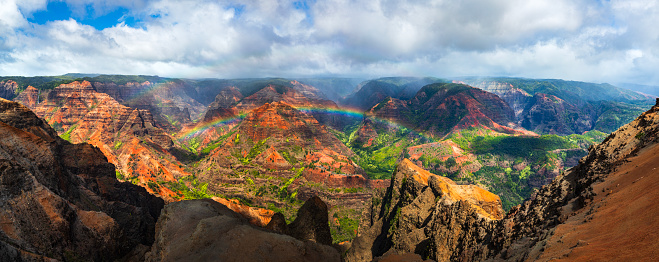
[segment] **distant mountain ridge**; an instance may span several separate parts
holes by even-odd
[[[455,82],[464,83],[496,94],[504,99],[514,110],[517,123],[528,130],[540,133],[573,134],[578,134],[595,129],[605,132],[611,132],[629,121],[653,104],[653,97],[611,85],[553,79],[497,78],[483,78],[473,77],[454,80]]]
[[[420,88],[429,84],[441,82],[446,82],[446,81],[438,78],[428,77],[423,78],[417,77],[386,77],[384,78],[370,80],[360,83],[352,93],[339,102],[340,104],[346,106],[363,110],[367,110],[374,106],[385,98],[390,97],[405,100],[413,97]]]
[[[532,95],[538,93],[542,93],[556,96],[571,103],[577,104],[582,101],[606,101],[629,102],[646,101],[652,98],[627,89],[620,88],[606,83],[602,84],[556,79],[537,79],[515,78],[497,77],[487,78],[474,77],[470,78],[455,79],[470,85],[483,89],[487,91],[491,90],[499,84],[506,84],[511,85],[511,88],[518,88],[523,90]]]
[[[645,94],[657,97],[659,97],[659,86],[651,85],[632,84],[630,83],[617,83],[616,86],[617,86]]]
[[[442,137],[455,130],[465,129],[471,127],[483,127],[506,133],[524,132],[516,131],[513,123],[514,119],[514,112],[504,101],[494,94],[462,84],[436,83],[422,87],[410,100],[403,100],[392,98],[388,98],[371,108],[367,113],[378,118],[391,120],[404,125],[412,129],[419,130],[438,138]]]
[[[578,165],[540,189],[528,200],[510,210],[503,218],[489,217],[479,214],[471,200],[448,200],[455,195],[446,191],[436,179],[419,179],[424,171],[411,172],[406,170],[414,170],[409,162],[401,162],[385,195],[378,201],[373,201],[370,212],[365,212],[362,221],[362,234],[355,239],[347,253],[346,261],[358,261],[407,253],[412,253],[438,261],[550,261],[558,259],[569,261],[615,260],[620,261],[650,261],[658,256],[659,244],[654,240],[659,233],[659,223],[654,219],[659,210],[654,203],[659,197],[655,185],[659,180],[655,170],[659,167],[657,159],[659,148],[659,98],[655,106],[609,136],[601,144],[591,147],[588,155],[580,160]]]

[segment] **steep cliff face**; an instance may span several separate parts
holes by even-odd
[[[204,122],[210,122],[216,119],[221,118],[225,118],[234,116],[238,114],[237,110],[235,110],[235,107],[243,97],[238,88],[234,87],[229,87],[224,89],[216,96],[214,101],[209,105],[207,110],[204,116]]]
[[[189,174],[183,170],[178,159],[182,151],[176,147],[170,136],[163,130],[158,128],[153,116],[150,111],[130,108],[119,103],[107,94],[96,92],[90,82],[75,82],[59,86],[50,92],[47,99],[35,106],[34,110],[37,115],[47,120],[50,125],[54,126],[60,135],[73,143],[79,143],[86,142],[98,147],[105,155],[110,163],[115,164],[123,179],[132,181],[145,187],[150,192],[158,194],[170,200],[175,197],[174,193],[154,182],[167,181],[174,182],[176,177],[188,176]]]
[[[363,110],[367,110],[379,103],[384,99],[388,97],[404,100],[409,100],[424,86],[434,83],[446,82],[444,80],[430,77],[423,78],[409,77],[386,77],[388,78],[383,78],[366,81],[358,85],[355,91],[344,99],[342,99],[341,104],[352,108],[357,108]]]
[[[18,95],[14,100],[15,101],[19,102],[31,109],[36,107],[36,105],[40,102],[39,99],[39,90],[38,90],[32,86],[28,86],[25,90]]]
[[[466,201],[447,201],[445,197],[454,195],[436,183],[437,178],[429,176],[426,184],[416,182],[425,180],[421,172],[411,173],[402,169],[410,163],[402,162],[392,180],[392,184],[383,199],[375,198],[372,209],[364,214],[362,235],[355,239],[348,253],[348,259],[357,261],[381,255],[388,251],[400,253],[414,253],[440,261],[537,261],[547,261],[557,259],[584,261],[607,259],[634,261],[645,260],[656,256],[659,245],[654,239],[659,233],[659,225],[654,218],[659,211],[654,203],[659,196],[654,187],[659,179],[653,175],[659,166],[657,159],[659,136],[659,99],[656,106],[613,133],[600,144],[592,147],[588,155],[580,160],[579,164],[533,194],[531,198],[522,204],[513,208],[502,219],[502,213],[492,213],[492,202],[478,200],[475,206],[473,199],[492,199],[488,197],[476,197]],[[483,219],[488,214],[497,219]],[[389,201],[396,198],[402,205]],[[436,197],[437,201],[428,201]]]
[[[653,220],[643,220],[643,216],[636,217],[638,208],[651,212],[656,209],[646,202],[635,203],[634,199],[640,195],[630,194],[631,188],[648,186],[644,183],[652,183],[653,179],[640,180],[642,170],[651,168],[646,165],[657,158],[653,154],[659,137],[659,100],[657,105],[631,122],[610,135],[602,143],[591,148],[588,155],[580,160],[579,164],[568,172],[540,190],[520,206],[512,209],[496,230],[495,246],[498,250],[497,258],[508,259],[535,259],[549,256],[543,253],[546,248],[557,245],[562,237],[572,239],[582,233],[588,233],[591,240],[604,246],[607,242],[602,242],[603,233],[593,233],[592,228],[598,228],[604,231],[613,229],[617,233],[625,224],[610,224],[607,228],[607,222],[623,218],[630,219],[625,223],[651,223],[656,229],[641,232],[634,230],[641,236],[657,235],[656,224]],[[640,253],[630,254],[624,251],[631,248],[633,241],[621,241],[610,250],[598,255],[611,254],[617,256],[641,258],[647,257],[649,253]],[[585,239],[571,248],[587,253],[600,252],[596,245],[589,247]],[[611,208],[606,206],[612,199],[620,200],[614,205],[623,206],[634,205],[612,213]],[[657,195],[651,190],[645,193],[637,192],[646,197],[652,197]],[[574,231],[568,235],[556,235],[567,230]],[[569,249],[561,255],[569,256]],[[612,214],[610,220],[606,218],[607,214]],[[655,247],[657,243],[646,243]],[[643,169],[635,170],[644,164]],[[631,196],[626,199],[621,196]],[[596,222],[590,222],[597,217]],[[586,226],[581,224],[592,223]]]
[[[338,117],[324,111],[339,108],[333,101],[325,99],[320,92],[314,87],[302,84],[296,81],[292,81],[286,85],[269,85],[261,89],[255,93],[242,99],[236,106],[238,113],[246,113],[267,103],[278,102],[283,102],[290,105],[295,108],[302,108],[308,110],[311,115],[319,122],[327,126],[331,126],[340,129],[346,124],[346,120],[351,120]]]
[[[295,107],[332,107],[336,108],[336,104],[329,100],[324,99],[317,94],[317,90],[315,88],[293,81],[292,86],[274,85],[269,85],[261,89],[255,93],[242,99],[236,106],[239,112],[244,113],[259,107],[266,103],[279,102],[283,102]]]
[[[147,193],[143,188],[116,180],[113,165],[107,162],[100,150],[88,144],[71,144],[59,138],[54,130],[27,108],[17,103],[0,99],[0,134],[3,138],[0,142],[0,206],[0,257],[3,261],[56,259],[61,260],[112,261],[122,257],[139,245],[151,245],[154,240],[155,222],[164,204],[162,200]]]
[[[555,96],[538,93],[533,97],[521,114],[520,125],[525,128],[539,133],[560,134],[564,135],[575,134],[580,134],[593,129],[593,125],[594,119],[590,114],[586,114],[577,107]]]
[[[342,118],[327,112],[339,108],[335,103],[324,98],[319,90],[313,87],[294,81],[282,83],[275,81],[277,84],[267,84],[261,88],[254,90],[244,87],[245,91],[233,85],[223,88],[208,107],[202,121],[194,125],[184,126],[180,133],[191,134],[183,138],[184,141],[201,152],[222,136],[228,134],[231,129],[236,126],[239,119],[252,111],[268,103],[283,102],[295,108],[302,108],[317,122],[340,129],[351,119]]]
[[[410,105],[408,101],[404,101],[399,99],[393,98],[388,97],[369,110],[367,115],[371,116],[375,116],[381,119],[393,120],[398,124],[400,124],[404,126],[413,127],[417,124],[415,120],[415,112],[413,112],[414,108]]]
[[[254,141],[260,141],[266,138],[283,141],[288,139],[290,143],[296,144],[300,146],[312,146],[317,144],[322,147],[326,147],[339,153],[350,156],[352,152],[335,137],[327,131],[325,127],[316,120],[313,116],[301,112],[285,102],[275,102],[269,104],[267,103],[248,114],[238,128],[239,132]]]
[[[153,82],[146,81],[141,83],[135,82],[128,82],[125,84],[94,82],[92,85],[98,92],[105,93],[124,105],[133,108],[148,110],[154,115],[154,119],[158,127],[172,131],[178,131],[182,126],[202,117],[205,109],[203,105],[190,96],[195,96],[195,89],[183,81],[177,80]]]
[[[250,202],[254,205],[279,210],[288,218],[292,217],[301,203],[316,194],[326,199],[333,212],[342,212],[336,216],[346,220],[348,215],[351,223],[356,222],[359,214],[352,210],[361,210],[368,199],[373,188],[387,187],[384,182],[369,180],[362,176],[363,172],[351,158],[355,154],[323,125],[307,112],[301,111],[283,102],[271,102],[252,110],[232,129],[212,143],[216,146],[198,163],[196,177],[202,182],[208,182],[208,191],[231,198],[239,198]],[[349,233],[354,235],[352,228]]]
[[[372,120],[367,118],[363,122],[359,128],[354,139],[353,144],[360,147],[369,147],[373,146],[375,139],[377,139],[378,135],[374,128]]]
[[[504,82],[488,81],[482,81],[478,82],[469,82],[469,85],[479,88],[485,91],[493,93],[500,97],[513,109],[516,118],[520,118],[524,110],[528,105],[530,103],[533,96],[525,91],[521,89],[514,87],[512,84]],[[465,84],[465,82],[459,81],[452,81],[455,83],[460,83]]]
[[[564,134],[578,134],[595,129],[608,133],[613,131],[632,120],[652,104],[652,97],[606,84],[599,84],[551,79],[487,78],[483,79],[465,79],[453,82],[465,83],[495,94],[508,103],[515,112],[515,119],[516,123],[528,129],[541,133]]]
[[[5,81],[0,81],[0,98],[4,98],[8,100],[10,100],[16,97],[18,89],[18,85],[15,81],[11,80],[7,80]]]
[[[495,95],[478,89],[463,85],[447,84],[435,84],[423,87],[411,101],[413,105],[425,111],[424,115],[427,121],[420,126],[433,130],[433,121],[443,121],[448,122],[447,128],[452,128],[455,126],[462,128],[481,125],[492,128],[502,128],[512,123],[514,114],[510,107],[502,100]],[[442,132],[441,124],[436,131]]]
[[[425,86],[419,90],[413,98],[407,101],[395,99],[385,99],[370,110],[369,114],[379,118],[391,120],[413,129],[422,130],[426,133],[441,137],[453,131],[475,127],[490,129],[505,133],[525,133],[525,130],[516,130],[517,126],[514,122],[514,112],[503,100],[494,94],[483,91],[479,89],[459,84],[438,83]]]
[[[502,218],[504,214],[500,199],[495,195],[479,187],[471,185],[458,185],[449,179],[432,174],[422,169],[405,159],[398,166],[391,180],[391,184],[382,198],[375,196],[372,208],[364,213],[359,236],[352,242],[352,246],[347,253],[346,261],[369,261],[392,250],[397,253],[416,253],[428,258],[440,261],[456,260],[466,256],[481,255],[473,249],[463,247],[465,243],[475,244],[492,237],[482,228],[492,228],[496,220]]]
[[[324,169],[339,170],[344,174],[353,174],[358,173],[356,165],[347,157],[354,156],[353,152],[342,143],[311,115],[300,111],[285,102],[272,102],[252,110],[240,123],[233,134],[224,141],[223,145],[210,152],[210,162],[217,163],[227,167],[239,165],[242,161],[244,165],[248,159],[239,160],[242,158],[248,158],[250,163],[258,164],[265,167],[283,170],[289,169],[298,163]],[[306,169],[307,174],[313,169]],[[317,166],[311,163],[317,163]]]

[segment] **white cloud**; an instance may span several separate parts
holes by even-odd
[[[46,7],[46,0],[32,0],[26,1],[0,0],[0,75],[47,75],[77,72],[134,74],[155,74],[178,77],[221,77],[327,75],[370,76],[401,75],[499,75],[561,78],[600,82],[631,82],[659,84],[654,72],[659,64],[659,27],[659,5],[657,1],[612,1],[608,2],[553,0],[524,1],[470,0],[459,1],[439,0],[430,1],[358,0],[320,0],[308,2],[309,11],[296,9],[292,0],[185,1],[163,0],[120,1],[98,0],[65,0],[75,14],[71,19],[39,25],[29,23],[26,18]],[[141,21],[136,28],[119,22],[115,26],[101,30],[79,23],[79,17],[103,15],[118,7],[129,8],[129,15]]]

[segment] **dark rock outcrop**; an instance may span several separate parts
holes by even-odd
[[[337,250],[332,247],[311,241],[301,241],[287,235],[273,233],[249,224],[245,219],[225,206],[211,200],[192,200],[172,203],[166,206],[158,222],[156,240],[150,251],[146,255],[146,261],[211,261],[220,259],[224,261],[340,261],[340,256]]]
[[[296,219],[288,226],[288,234],[300,240],[311,240],[321,244],[328,245],[332,245],[332,239],[328,222],[328,207],[319,197],[313,196],[312,198],[308,199],[298,211]]]
[[[16,97],[18,89],[18,85],[15,81],[11,80],[7,80],[5,81],[0,81],[0,98],[4,98],[8,100],[10,100]]]
[[[445,82],[444,80],[430,77],[421,78],[413,77],[388,77],[366,81],[358,85],[354,93],[351,94],[342,99],[341,104],[353,108],[357,108],[363,110],[367,110],[379,103],[384,99],[388,97],[404,100],[409,100],[424,86],[434,83]]]
[[[555,96],[538,93],[531,100],[521,114],[520,125],[525,128],[539,133],[560,134],[564,135],[575,134],[580,134],[593,129],[594,118],[590,114],[586,114],[576,106],[565,101]]]
[[[37,260],[52,258],[59,260],[110,261],[123,257],[138,245],[152,245],[154,239],[155,223],[164,204],[162,200],[149,194],[143,188],[116,180],[114,166],[108,162],[99,149],[88,144],[71,144],[61,139],[50,126],[21,104],[0,99],[0,150],[0,251],[0,257],[4,261]]]
[[[373,200],[373,207],[365,212],[360,227],[360,234],[353,242],[347,253],[346,261],[369,261],[390,251],[397,253],[417,253],[424,257],[440,261],[454,260],[483,254],[477,250],[471,249],[467,243],[474,244],[484,241],[491,237],[491,233],[487,233],[486,229],[492,228],[496,220],[502,218],[504,214],[499,197],[479,187],[471,185],[458,185],[449,179],[432,174],[422,169],[405,159],[399,165],[393,175],[390,186],[384,196],[376,196]]]
[[[449,197],[454,195],[438,182],[440,177],[429,176],[426,184],[420,183],[424,178],[406,170],[412,170],[410,163],[402,161],[392,179],[392,183],[383,199],[374,198],[373,208],[363,214],[361,234],[354,241],[346,259],[350,261],[370,260],[387,252],[402,253],[414,253],[439,261],[546,261],[558,258],[582,260],[615,259],[631,261],[645,260],[654,257],[657,244],[653,237],[659,234],[659,225],[654,218],[659,209],[653,204],[659,197],[654,188],[658,180],[652,175],[659,166],[657,162],[659,135],[659,100],[656,106],[613,133],[600,144],[592,147],[588,155],[580,160],[579,164],[533,194],[531,198],[519,206],[513,207],[503,219],[500,213],[496,216],[499,220],[483,218],[483,211],[492,210],[493,205],[477,201],[451,201]],[[643,245],[643,252],[627,252]],[[611,239],[609,235],[617,237],[619,241]],[[617,201],[608,203],[608,198]],[[632,237],[626,232],[634,232]]]

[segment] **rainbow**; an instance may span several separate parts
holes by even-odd
[[[317,113],[325,113],[334,115],[345,116],[353,118],[364,118],[365,116],[364,112],[359,110],[347,108],[337,108],[317,107],[295,107],[295,109],[308,114]]]
[[[227,125],[233,124],[241,121],[247,114],[241,114],[236,116],[216,119],[210,122],[204,123],[193,128],[183,133],[177,135],[179,140],[186,139],[197,135],[212,127]]]
[[[400,129],[404,129],[410,131],[415,135],[423,138],[429,141],[437,141],[432,137],[428,136],[422,133],[409,128],[389,119],[377,117],[373,115],[367,115],[365,112],[354,109],[346,108],[331,108],[309,107],[302,107],[298,108],[295,108],[303,112],[311,114],[312,113],[325,113],[364,119],[367,118],[372,121],[376,122]]]
[[[320,113],[348,117],[352,118],[363,119],[367,118],[372,121],[390,126],[395,128],[407,130],[414,135],[422,138],[428,141],[434,142],[437,140],[431,137],[404,126],[394,121],[365,114],[365,112],[356,109],[346,108],[309,107],[296,107],[297,110],[307,114]],[[247,114],[245,113],[237,116],[217,119],[213,121],[195,127],[178,135],[179,140],[186,139],[197,135],[212,127],[233,124],[243,120]]]

